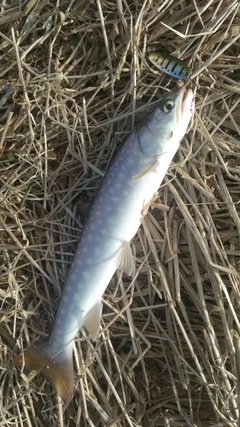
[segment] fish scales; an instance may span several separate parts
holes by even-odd
[[[131,276],[134,268],[134,262],[130,247],[130,243],[140,225],[142,216],[147,209],[148,204],[158,189],[181,140],[185,133],[192,113],[194,104],[192,91],[182,88],[176,92],[171,93],[161,100],[158,106],[141,126],[137,126],[127,139],[105,177],[92,206],[88,220],[84,228],[62,295],[53,330],[48,341],[34,346],[13,360],[13,364],[20,365],[25,364],[28,370],[34,369],[49,378],[58,393],[65,403],[70,400],[73,389],[73,379],[72,350],[73,340],[81,327],[85,326],[95,341],[98,333],[101,315],[101,298],[117,267]]]

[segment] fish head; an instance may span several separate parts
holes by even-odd
[[[183,87],[175,91],[170,93],[160,100],[158,106],[149,117],[147,124],[147,129],[149,133],[149,138],[140,138],[141,150],[146,156],[153,157],[158,157],[165,153],[176,151],[186,131],[194,109],[194,96],[192,90],[185,87]]]

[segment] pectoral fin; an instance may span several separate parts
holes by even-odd
[[[83,321],[83,325],[88,331],[93,341],[95,341],[99,330],[101,317],[102,307],[102,302],[100,297],[99,299],[94,305],[88,313],[86,317],[85,317]]]
[[[134,266],[134,262],[132,253],[130,245],[129,241],[128,243],[127,241],[121,249],[118,259],[118,268],[128,275],[131,276],[133,272]]]
[[[156,170],[157,164],[158,166],[158,161],[156,161],[146,167],[145,169],[136,175],[135,175],[131,178],[135,181],[139,180],[141,178],[150,172],[155,172]]]

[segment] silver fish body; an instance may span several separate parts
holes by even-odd
[[[192,91],[184,88],[168,95],[159,102],[158,106],[141,126],[137,126],[127,139],[105,177],[93,204],[87,223],[84,229],[64,288],[52,333],[48,341],[37,345],[24,352],[24,359],[26,367],[30,370],[34,369],[42,373],[50,379],[58,393],[66,403],[70,400],[73,388],[72,346],[73,340],[82,326],[86,327],[94,340],[97,336],[101,315],[101,298],[114,273],[119,268],[131,276],[134,267],[134,263],[131,251],[130,243],[140,225],[142,216],[146,211],[150,201],[158,189],[186,131],[193,110],[194,104]],[[19,356],[14,359],[13,363],[18,365],[23,363],[23,357]]]

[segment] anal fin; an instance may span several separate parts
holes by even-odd
[[[118,268],[128,275],[129,276],[131,276],[133,272],[134,268],[134,262],[132,253],[131,249],[130,244],[129,242],[126,242],[122,248],[118,257]]]
[[[83,325],[88,331],[93,341],[95,341],[99,330],[101,317],[102,307],[102,302],[100,297],[91,309],[86,316],[83,321]]]

